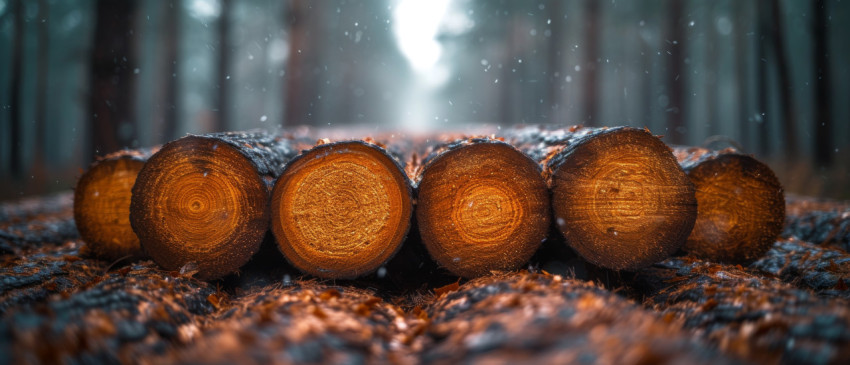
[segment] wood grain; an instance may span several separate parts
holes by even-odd
[[[762,256],[775,241],[782,228],[785,217],[785,204],[782,186],[771,169],[751,156],[739,153],[732,149],[712,151],[701,148],[675,148],[674,153],[696,189],[698,212],[696,223],[684,246],[684,250],[699,257],[709,260],[732,263],[748,263]]]
[[[538,164],[512,146],[499,140],[484,138],[470,138],[453,142],[427,157],[418,179],[418,203],[416,215],[421,237],[431,256],[443,267],[457,275],[465,277],[475,277],[487,274],[494,270],[514,270],[525,264],[546,237],[550,223],[549,195]]]
[[[204,279],[214,279],[235,271],[244,264],[259,248],[261,242],[269,227],[269,184],[282,171],[284,163],[296,154],[288,142],[261,132],[243,133],[230,132],[196,136],[190,135],[167,144],[148,161],[140,172],[133,190],[130,211],[130,221],[144,249],[157,264],[168,270],[179,270],[187,264],[198,271],[197,276]]]
[[[303,153],[287,165],[285,170],[274,186],[271,205],[272,231],[284,256],[299,270],[323,278],[353,278],[375,271],[395,254],[404,240],[410,227],[413,205],[411,184],[399,162],[378,145],[362,141],[344,141],[321,144]]]
[[[505,137],[542,164],[552,192],[552,204],[556,225],[571,247],[588,261],[601,267],[618,270],[634,270],[664,259],[681,248],[693,227],[697,212],[694,188],[666,145],[646,130],[627,127],[601,128],[568,128],[520,127],[506,132]]]

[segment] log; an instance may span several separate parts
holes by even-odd
[[[595,265],[613,270],[634,270],[664,259],[681,248],[693,227],[697,212],[694,188],[667,146],[646,130],[627,127],[603,128],[585,128],[577,127],[548,129],[539,127],[519,127],[505,131],[505,138],[541,164],[552,193],[552,207],[557,227],[566,239],[567,243],[586,260]]]
[[[138,259],[144,256],[139,243],[139,239],[133,231],[129,221],[130,211],[131,191],[139,172],[147,159],[159,149],[155,148],[146,150],[124,150],[110,154],[96,160],[78,181],[74,195],[74,220],[81,237],[86,243],[86,250],[94,256],[106,260],[113,261],[123,258]]]
[[[494,270],[514,270],[526,263],[546,237],[550,224],[549,194],[539,166],[526,155],[503,141],[486,138],[470,138],[456,141],[441,147],[425,159],[418,177],[418,201],[416,216],[421,238],[429,253],[439,265],[460,276],[469,278],[485,275]]]
[[[322,278],[353,278],[375,271],[395,254],[404,240],[410,227],[413,207],[412,186],[400,163],[378,144],[362,141],[343,141],[321,144],[301,154],[290,162],[274,186],[271,205],[271,227],[281,252],[291,264],[303,272]]]
[[[732,263],[748,263],[757,259],[770,249],[782,229],[785,216],[785,204],[782,186],[771,169],[765,164],[748,155],[740,153],[730,148],[718,151],[695,147],[685,148],[674,148],[674,154],[695,187],[698,206],[696,223],[683,248],[686,252],[708,260]]]
[[[157,264],[168,270],[180,270],[184,265],[197,266],[197,277],[204,279],[215,279],[237,270],[257,251],[269,227],[269,192],[271,183],[281,172],[285,163],[296,154],[290,142],[261,132],[229,132],[203,135],[190,135],[168,143],[148,160],[140,172],[133,188],[130,210],[130,222],[144,250]]]

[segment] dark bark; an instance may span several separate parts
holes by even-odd
[[[850,311],[842,301],[818,297],[808,290],[796,288],[775,278],[735,266],[715,264],[687,258],[672,259],[640,272],[632,285],[645,294],[648,307],[684,321],[685,327],[700,332],[705,340],[716,345],[723,352],[739,356],[747,361],[761,363],[842,363],[850,357]]]
[[[130,222],[145,252],[161,266],[169,270],[178,270],[185,266],[197,266],[198,277],[206,279],[218,278],[239,269],[257,251],[269,227],[269,189],[287,161],[296,155],[296,151],[287,140],[259,132],[244,133],[228,132],[196,136],[192,135],[168,143],[150,158],[139,173],[133,188],[130,210]]]
[[[136,5],[136,1],[100,0],[96,4],[96,22],[95,26],[92,62],[90,107],[91,123],[89,127],[91,142],[90,156],[106,154],[131,146],[136,134],[136,127],[133,117],[132,94],[134,85],[133,78],[133,71],[136,66],[134,51],[135,37],[132,31],[132,27]]]
[[[850,299],[850,255],[845,250],[814,245],[810,243],[791,238],[777,241],[769,251],[760,259],[749,266],[750,268],[774,275],[783,281],[804,289],[810,289],[822,297],[830,298],[834,297]]]
[[[832,97],[831,88],[832,78],[828,45],[829,39],[828,25],[829,21],[825,0],[812,1],[813,12],[814,63],[816,70],[814,101],[815,153],[815,160],[818,165],[825,166],[831,163],[835,154],[833,150],[832,135],[833,131],[832,110]]]

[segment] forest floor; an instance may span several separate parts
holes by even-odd
[[[88,257],[74,225],[70,192],[0,205],[0,363],[86,362],[91,363],[267,363],[449,363],[473,361],[500,363],[532,362],[651,363],[671,361],[701,363],[848,363],[850,350],[850,203],[788,197],[786,227],[767,255],[747,266],[718,264],[685,256],[675,257],[634,273],[608,271],[585,264],[554,234],[524,271],[499,273],[469,281],[455,279],[423,258],[415,229],[397,257],[376,274],[355,281],[323,281],[300,275],[269,245],[238,273],[213,282],[197,281],[190,269],[175,272],[163,271],[150,261],[105,262]]]

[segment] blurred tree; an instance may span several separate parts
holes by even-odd
[[[11,82],[10,123],[10,142],[8,146],[10,149],[10,171],[13,178],[19,178],[23,175],[22,154],[23,145],[21,140],[22,136],[21,105],[22,105],[21,94],[21,90],[24,34],[23,27],[25,12],[23,0],[18,0],[13,2],[12,6],[14,35],[14,44],[11,56]]]
[[[783,141],[782,150],[786,157],[790,157],[795,159],[799,158],[799,151],[796,131],[797,117],[796,102],[792,97],[792,90],[791,69],[787,57],[784,32],[785,27],[780,0],[772,0],[770,6],[772,21],[770,28],[771,33],[770,44],[776,64],[778,76],[780,101],[781,112],[779,116],[781,119],[780,129]]]
[[[668,70],[666,74],[667,84],[667,90],[666,94],[668,102],[666,109],[668,142],[675,144],[685,144],[686,122],[683,115],[686,77],[683,73],[684,57],[683,49],[687,40],[687,30],[685,22],[682,17],[683,13],[684,0],[670,0],[667,17],[668,21],[666,39],[669,57]]]
[[[595,0],[585,0],[585,7],[583,17],[585,23],[584,36],[584,59],[583,66],[585,74],[584,85],[584,98],[583,113],[581,118],[585,125],[594,126],[605,122],[597,120],[599,92],[598,64],[599,56],[599,36],[601,32],[600,25],[601,20],[600,16],[599,1]]]
[[[218,131],[227,131],[232,129],[231,124],[229,91],[229,76],[231,64],[231,56],[233,52],[230,40],[230,33],[232,18],[232,0],[220,0],[220,15],[218,21],[218,38],[219,42],[218,53],[218,88],[216,105],[218,109],[217,117],[215,119],[214,128]]]
[[[829,40],[828,26],[829,18],[825,0],[812,1],[813,9],[813,15],[814,61],[816,78],[815,82],[816,86],[814,95],[815,159],[816,163],[821,166],[829,165],[833,161],[832,131],[832,106],[830,60],[827,44]]]
[[[132,146],[136,135],[136,124],[133,117],[131,98],[134,88],[133,76],[136,65],[134,50],[135,38],[132,30],[136,2],[132,0],[98,0],[96,6],[96,21],[92,63],[90,107],[92,112],[90,128],[92,150],[89,155],[104,154]]]

